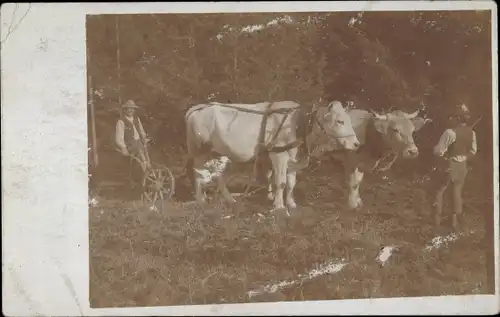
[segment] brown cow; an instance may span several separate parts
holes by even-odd
[[[349,192],[348,204],[351,209],[355,209],[362,206],[362,200],[359,193],[359,188],[365,172],[380,171],[386,171],[393,165],[397,158],[401,157],[404,159],[415,158],[419,155],[419,151],[413,139],[413,134],[421,129],[431,119],[425,119],[418,116],[419,110],[412,113],[408,113],[398,110],[383,115],[370,111],[356,109],[352,109],[347,112],[351,118],[352,125],[361,144],[360,148],[356,151],[348,151],[345,153],[333,153],[333,157],[343,162],[347,173]],[[382,163],[389,158],[387,165]]]

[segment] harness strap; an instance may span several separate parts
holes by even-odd
[[[256,159],[254,161],[254,172],[256,175],[258,181],[264,182],[264,176],[260,173],[264,172],[258,168],[261,163],[261,160],[266,159],[262,157],[263,152],[267,150],[265,143],[265,135],[268,118],[271,106],[272,108],[273,103],[269,103],[265,111],[263,112],[256,112],[248,111],[246,112],[262,114],[263,115],[260,128],[258,142],[257,146],[255,150],[255,155]],[[240,107],[236,107],[228,105],[223,106],[241,111],[250,110],[248,109],[240,109]]]
[[[237,110],[243,112],[251,113],[255,114],[259,114],[263,116],[260,129],[258,141],[258,147],[256,151],[257,156],[264,149],[270,152],[280,152],[292,147],[296,142],[293,143],[284,147],[274,147],[271,145],[277,137],[284,123],[288,117],[288,115],[297,110],[297,108],[286,108],[272,109],[272,107],[275,103],[271,102],[268,104],[266,109],[262,111],[240,107],[228,104],[223,104],[215,102],[211,102],[210,105],[215,105],[223,107]],[[276,132],[269,142],[269,145],[266,145],[265,136],[268,118],[271,114],[284,114],[285,116],[281,122]]]
[[[286,150],[281,148],[286,148],[287,146],[282,147],[272,146],[272,144],[276,139],[277,138],[279,133],[281,130],[283,125],[287,118],[288,118],[289,114],[285,114],[285,116],[281,122],[272,139],[270,140],[269,145],[266,145],[266,148],[268,152],[282,152]]]
[[[397,154],[395,154],[391,152],[377,160],[370,170],[372,172],[376,173],[387,170],[389,168],[390,168],[397,158]],[[391,155],[394,155],[393,160],[387,163],[384,167],[380,167],[380,165],[384,163],[385,160],[391,157]]]
[[[355,134],[349,134],[347,135],[334,137],[329,135],[324,127],[315,115],[315,118],[316,122],[323,132],[328,138],[337,140],[338,139],[349,137],[355,136]]]
[[[267,125],[268,116],[270,115],[270,109],[274,103],[269,103],[266,109],[263,113],[262,112],[263,116],[261,123],[261,127],[259,133],[259,139],[257,151],[257,155],[259,154],[262,149],[266,147],[265,144],[265,133]],[[230,106],[230,108],[238,108],[238,110],[241,110],[237,107]]]
[[[213,102],[209,104],[211,105],[215,105],[232,109],[238,110],[244,112],[250,113],[259,114],[266,116],[268,116],[275,113],[284,114],[288,114],[296,110],[298,109],[296,108],[285,108],[271,109],[271,107],[275,104],[273,103],[269,103],[266,109],[263,111],[251,109],[240,107],[228,104],[224,104]]]

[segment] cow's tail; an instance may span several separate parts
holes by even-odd
[[[191,185],[193,187],[195,183],[194,166],[194,161],[197,154],[201,146],[196,134],[192,129],[193,129],[189,116],[193,113],[188,110],[185,116],[186,139],[187,153],[187,158],[185,168],[184,175]]]
[[[199,135],[196,130],[194,123],[191,121],[192,117],[186,117],[186,136],[187,154],[187,158],[185,168],[185,176],[193,187],[195,183],[195,170],[194,172],[195,159],[202,157],[208,154],[212,150],[212,146],[211,142],[204,142]]]

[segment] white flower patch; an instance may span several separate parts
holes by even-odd
[[[294,22],[293,19],[288,15],[278,18],[276,18],[264,24],[247,25],[239,29],[239,33],[253,33],[264,29],[270,27],[276,27],[282,24],[290,24]],[[228,25],[224,25],[221,32],[216,35],[216,38],[220,41],[222,41],[223,37],[229,33],[237,30]]]
[[[267,23],[267,26],[274,26],[279,24],[280,23],[291,24],[293,21],[292,17],[288,16],[290,15],[285,15],[285,16],[280,18],[274,19],[272,20]]]
[[[97,206],[99,202],[97,198],[93,197],[94,198],[89,199],[89,204],[91,207],[95,207]]]
[[[242,28],[241,31],[243,33],[252,33],[263,29],[266,27],[263,25],[250,25]]]
[[[314,269],[309,272],[305,279],[310,279],[324,275],[328,274],[332,274],[340,272],[347,264],[345,263],[333,263],[332,262],[325,264],[321,265],[318,269]]]
[[[329,262],[319,266],[317,269],[314,269],[304,275],[299,275],[298,279],[289,281],[282,281],[278,283],[266,286],[258,290],[253,290],[246,293],[250,298],[254,296],[259,295],[266,293],[274,293],[285,288],[289,287],[320,276],[328,274],[334,274],[339,272],[348,264],[343,262],[345,260],[343,259],[339,262]]]
[[[353,27],[356,24],[361,24],[363,15],[363,12],[359,12],[356,17],[353,17],[349,19],[348,25],[349,27]]]
[[[268,285],[263,288],[260,290],[255,290],[247,292],[247,294],[250,298],[259,295],[266,293],[274,293],[278,291],[279,290],[292,286],[298,282],[296,281],[282,281],[282,282],[272,285]]]
[[[100,97],[98,98],[103,99],[104,95],[104,92],[102,88],[98,88],[100,89],[94,89],[93,91],[95,96]]]
[[[448,244],[449,243],[457,240],[461,234],[452,233],[446,236],[439,236],[435,237],[431,240],[430,244],[426,246],[426,250],[429,251],[434,250],[432,249],[437,249],[443,246],[447,246]]]

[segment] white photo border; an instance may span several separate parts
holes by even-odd
[[[1,6],[2,42],[7,33],[14,6],[21,12],[30,6],[29,12],[17,27],[2,44],[1,57],[2,73],[2,191],[3,305],[5,315],[98,316],[191,315],[284,315],[419,314],[491,314],[499,311],[499,272],[496,266],[496,295],[452,296],[292,302],[154,307],[91,309],[89,299],[88,166],[86,52],[86,14],[252,12],[337,11],[474,10],[491,10],[493,87],[494,153],[495,260],[499,264],[498,163],[498,106],[497,7],[494,1],[396,1],[298,2],[268,2],[126,3],[35,3],[5,4]]]

